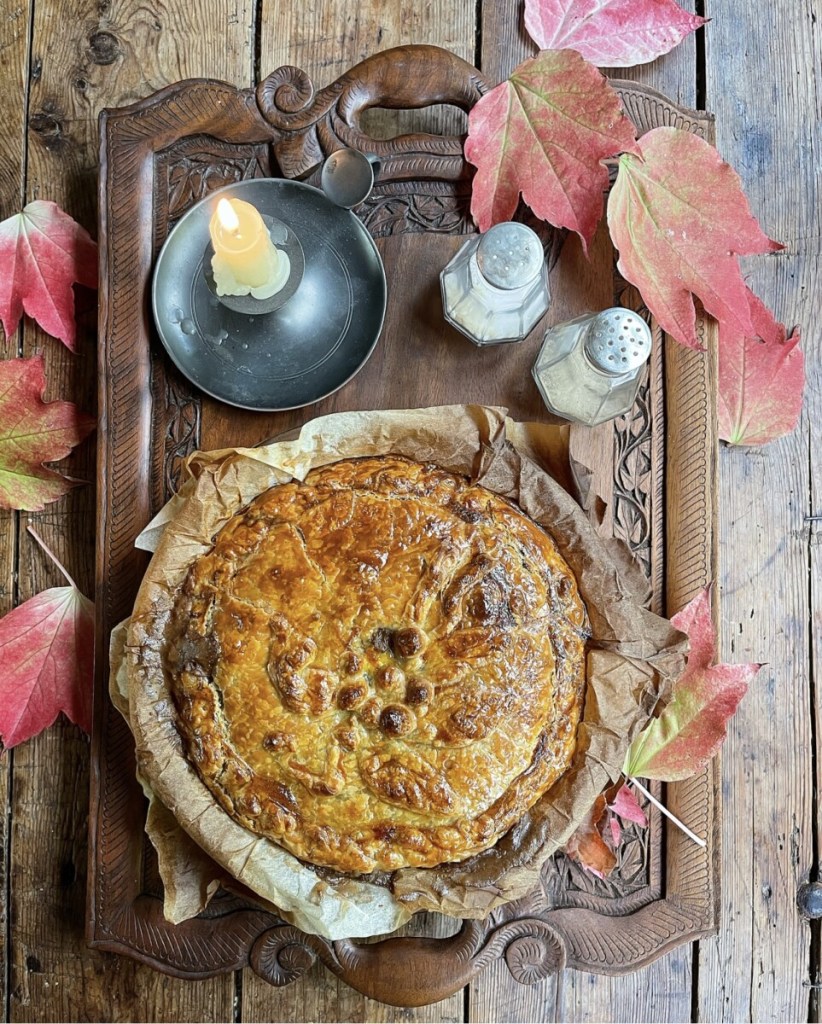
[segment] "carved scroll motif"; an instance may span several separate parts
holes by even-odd
[[[650,404],[649,385],[647,381],[641,386],[634,408],[615,423],[615,448],[616,458],[614,478],[614,533],[625,541],[647,577],[651,577],[652,542],[649,500],[651,487],[652,464],[650,451],[652,423]]]
[[[249,953],[249,962],[254,971],[268,983],[279,987],[290,984],[308,971],[319,956],[326,965],[339,972],[339,965],[330,942],[320,937],[306,933],[292,926],[284,925],[263,931],[256,940]]]
[[[462,157],[462,137],[417,133],[384,140],[375,139],[362,130],[361,114],[370,107],[385,105],[397,108],[449,103],[468,111],[491,86],[479,71],[455,55],[432,46],[420,45],[374,55],[317,93],[305,72],[293,66],[280,67],[259,84],[256,94],[260,112],[275,132],[274,151],[283,174],[290,178],[304,178],[332,152],[346,145],[380,157],[382,178],[387,181],[435,179],[441,181],[463,181],[470,173]]]
[[[651,609],[661,613],[663,592],[662,563],[663,525],[662,518],[664,505],[663,480],[659,467],[664,456],[662,445],[665,429],[663,392],[663,357],[665,340],[637,289],[624,280],[619,272],[615,252],[613,264],[613,274],[615,303],[635,311],[652,324],[654,354],[632,410],[614,421],[614,472],[613,513],[614,535],[626,543],[651,585]]]
[[[513,979],[521,984],[533,984],[561,971],[566,967],[566,949],[561,936],[544,921],[537,919],[522,919],[500,930],[508,942],[504,949],[504,959]]]
[[[442,948],[434,947],[424,952],[418,947],[414,951],[417,967],[429,981],[433,1001],[443,996],[436,986],[443,984],[438,968],[445,953],[452,965],[450,982],[466,984],[489,964],[502,956],[513,978],[521,984],[533,984],[564,969],[566,962],[566,948],[561,936],[543,919],[528,916],[496,922],[493,916],[488,922],[466,921],[460,931],[450,939],[441,940]],[[263,931],[250,951],[249,962],[257,974],[273,986],[285,986],[303,976],[319,958],[327,968],[370,997],[399,1004],[404,995],[398,978],[376,968],[387,952],[369,944],[360,944],[351,940],[330,941],[289,926],[280,926]],[[404,952],[414,940],[400,938],[388,940],[388,955],[400,971]],[[406,998],[413,999],[413,989],[409,989]]]

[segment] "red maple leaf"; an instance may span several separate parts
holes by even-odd
[[[635,149],[635,129],[622,111],[619,98],[602,74],[573,50],[546,51],[520,64],[506,81],[484,96],[470,111],[465,157],[478,168],[473,183],[471,211],[481,231],[514,215],[520,194],[538,217],[558,227],[568,228],[578,233],[587,247],[602,213],[602,196],[609,180],[602,159]]]
[[[79,412],[73,403],[58,401],[46,403],[42,398],[46,383],[42,355],[30,358],[0,361],[0,508],[37,510],[62,496],[77,483],[42,465],[47,461],[56,461],[66,456],[95,426],[93,418]]]
[[[577,51],[587,60],[600,67],[627,67],[649,62],[674,48],[687,34],[705,24],[707,19],[686,12],[671,0],[525,0],[525,27],[541,49],[571,48]]]
[[[685,345],[700,348],[695,332],[695,312],[692,295],[700,298],[706,310],[725,326],[751,336],[754,332],[746,290],[736,255],[773,252],[784,247],[764,235],[748,205],[738,176],[711,145],[690,132],[665,127],[653,129],[641,138],[639,155],[627,153],[621,157],[619,171],[608,201],[608,225],[619,254],[619,271],[636,287],[663,329]]]
[[[33,597],[0,619],[0,657],[4,666],[0,678],[0,736],[6,748],[11,748],[37,734],[52,724],[61,711],[87,732],[91,731],[94,632],[92,603],[82,594],[57,560],[35,533],[31,531],[66,577],[70,585],[48,589]]]
[[[777,322],[770,311],[749,288],[747,292],[754,333],[751,337],[723,325],[720,330],[718,386],[718,412],[719,436],[730,443],[744,445],[761,445],[792,431],[800,416],[805,379],[804,356],[799,346],[800,336],[796,328],[788,338],[785,326]]]
[[[653,720],[634,741],[628,751],[623,769],[625,776],[675,781],[690,777],[700,771],[715,754],[725,737],[728,720],[732,717],[749,684],[761,666],[754,663],[734,665],[713,664],[716,656],[716,634],[711,616],[710,588],[705,588],[671,620],[674,627],[689,635],[690,648],[684,673],[674,685],[670,701],[659,716]]]
[[[46,332],[59,339],[74,351],[75,344],[74,295],[72,285],[76,283],[92,288],[97,288],[97,247],[88,232],[51,201],[37,200],[28,204],[23,211],[0,222],[0,318],[7,337],[16,330],[23,311],[36,320]]]

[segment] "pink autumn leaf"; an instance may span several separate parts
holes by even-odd
[[[77,283],[90,288],[97,288],[97,246],[85,230],[53,202],[38,199],[28,204],[20,214],[13,215],[0,223],[0,319],[7,337],[15,331],[24,310],[48,333],[64,342],[69,349],[75,349],[75,330],[73,285]]]
[[[737,175],[710,144],[688,131],[665,127],[653,129],[641,138],[639,154],[624,153],[608,203],[608,225],[619,254],[619,269],[624,278],[636,286],[662,328],[683,344],[700,348],[695,332],[695,310],[692,296],[697,296],[710,314],[726,327],[750,335],[754,333],[746,287],[738,265],[737,255],[775,252],[783,246],[765,236],[752,214]]]
[[[639,804],[633,791],[628,785],[623,783],[608,806],[610,811],[627,821],[633,822],[643,827],[647,826],[647,818],[645,812]]]
[[[637,801],[633,791],[623,782],[607,803],[608,821],[613,849],[618,850],[622,839],[622,826],[619,819],[633,822],[642,827],[647,827],[647,817]]]
[[[615,850],[619,847],[621,841],[622,829],[618,817],[613,814],[609,818],[609,825],[612,841],[612,845]]]
[[[471,211],[481,231],[513,217],[520,195],[540,219],[577,232],[587,247],[602,213],[602,198],[609,176],[601,160],[635,148],[635,129],[622,111],[618,96],[599,71],[571,50],[546,51],[520,64],[508,80],[484,96],[470,111],[465,157],[478,168],[473,183]]]
[[[687,634],[690,641],[690,649],[684,673],[674,685],[670,701],[658,718],[654,719],[633,742],[627,753],[623,771],[626,776],[675,781],[687,778],[699,772],[717,752],[726,735],[727,723],[733,715],[749,684],[760,668],[759,664],[713,665],[716,655],[716,635],[711,616],[710,589],[705,588],[671,620],[674,627]]]
[[[799,419],[805,382],[804,356],[799,346],[800,336],[797,328],[788,338],[785,326],[777,322],[768,308],[749,288],[747,292],[754,334],[749,336],[723,325],[719,331],[718,416],[720,438],[734,445],[762,445],[792,431]]]
[[[525,0],[525,27],[541,49],[574,49],[590,62],[600,67],[627,67],[649,62],[674,48],[689,33],[706,23],[706,19],[685,11],[671,0]]]
[[[0,508],[38,510],[67,493],[76,483],[43,464],[62,459],[94,428],[95,419],[80,412],[74,403],[60,401],[44,402],[42,396],[46,386],[43,356],[36,356],[26,359],[12,359],[0,361]]]
[[[0,677],[0,737],[6,748],[11,748],[39,733],[52,724],[61,712],[87,732],[91,731],[94,633],[93,606],[68,577],[69,586],[51,588],[31,598],[0,619],[0,658],[4,667]]]

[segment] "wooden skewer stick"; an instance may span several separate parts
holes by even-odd
[[[628,781],[640,791],[643,795],[678,827],[691,839],[701,847],[705,849],[707,845],[706,841],[698,836],[691,830],[659,801],[640,783],[632,777],[628,776]]]

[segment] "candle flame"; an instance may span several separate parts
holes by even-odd
[[[221,228],[225,231],[230,232],[235,234],[239,232],[240,222],[234,209],[229,200],[223,198],[218,201],[216,212],[218,220]]]

